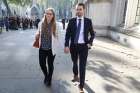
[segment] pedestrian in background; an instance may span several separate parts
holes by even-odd
[[[4,22],[5,20],[5,24],[6,30],[7,32],[9,28],[9,19],[6,15]]]
[[[65,28],[65,19],[64,18],[62,19],[63,31]]]

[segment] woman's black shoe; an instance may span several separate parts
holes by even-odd
[[[48,83],[47,82],[47,77],[45,77],[44,80],[44,84]]]
[[[46,84],[47,86],[51,86],[51,82],[49,80]]]

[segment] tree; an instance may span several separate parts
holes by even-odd
[[[8,14],[11,15],[12,15],[12,13],[7,2],[7,0],[3,0],[3,2],[5,5],[7,9]]]
[[[59,10],[59,14],[60,18],[66,18],[67,16],[67,12],[70,12],[71,4],[72,0],[59,0],[58,5],[57,5]]]
[[[22,6],[22,7],[26,5],[30,5],[32,2],[32,0],[3,0],[3,2],[5,5],[7,9],[7,11],[10,16],[13,15],[10,9],[9,4],[12,3],[13,4]]]
[[[9,3],[13,3],[13,4],[22,6],[29,5],[32,3],[32,0],[8,0]]]

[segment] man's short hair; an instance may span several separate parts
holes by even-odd
[[[76,7],[81,6],[82,6],[84,10],[85,8],[85,4],[83,3],[78,3],[76,6]]]

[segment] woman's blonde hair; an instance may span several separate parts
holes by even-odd
[[[52,34],[56,37],[56,24],[55,13],[53,8],[48,8],[44,11],[46,12],[47,11],[51,11],[53,15],[53,17],[51,21],[51,30]],[[47,20],[47,19],[44,14],[43,23],[44,23],[48,25]],[[47,26],[46,25],[46,27],[47,27]]]

